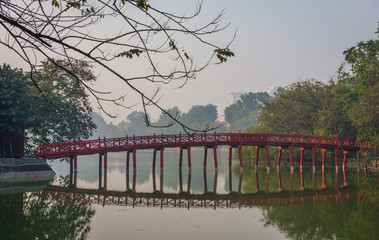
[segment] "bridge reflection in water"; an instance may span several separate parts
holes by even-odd
[[[243,171],[239,172],[238,189],[233,189],[232,178],[232,171],[229,169],[229,192],[221,194],[217,193],[217,187],[218,171],[215,170],[213,186],[212,191],[209,191],[207,184],[207,171],[204,169],[203,194],[197,194],[191,193],[191,171],[188,171],[188,176],[186,189],[183,188],[183,179],[181,169],[179,172],[179,193],[165,193],[163,184],[164,172],[160,172],[159,177],[159,182],[157,184],[155,170],[152,171],[152,176],[153,192],[139,192],[136,185],[137,172],[132,172],[132,182],[129,181],[129,172],[126,172],[126,191],[111,191],[107,190],[107,185],[106,174],[102,182],[100,177],[99,182],[98,189],[93,189],[79,188],[76,186],[77,180],[75,175],[71,173],[70,178],[70,185],[66,187],[50,185],[38,193],[39,198],[44,200],[68,201],[72,202],[89,203],[103,205],[123,205],[135,207],[157,207],[164,208],[168,207],[193,208],[205,207],[212,208],[239,208],[264,205],[286,205],[310,203],[315,205],[319,202],[332,201],[336,203],[344,199],[349,199],[360,198],[363,193],[358,189],[359,174],[357,174],[357,183],[350,186],[347,182],[346,174],[345,170],[342,171],[343,177],[343,184],[339,184],[338,177],[339,172],[334,172],[334,186],[326,185],[325,171],[322,171],[322,179],[317,179],[320,175],[316,176],[316,171],[312,172],[312,188],[306,189],[304,186],[304,178],[303,171],[300,171],[300,187],[294,190],[294,172],[292,168],[289,178],[288,189],[284,191],[282,185],[281,172],[277,171],[277,192],[270,192],[269,188],[270,182],[270,171],[266,171],[264,189],[260,189],[259,185],[259,174],[265,173],[256,168],[254,173],[255,181],[255,188],[252,193],[243,193],[242,189],[243,181]],[[316,181],[322,181],[321,189],[316,187]]]

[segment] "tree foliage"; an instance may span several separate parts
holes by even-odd
[[[257,125],[257,119],[261,109],[261,106],[267,102],[271,101],[273,97],[272,97],[266,92],[251,93],[251,92],[246,94],[241,95],[241,99],[236,102],[236,103],[226,107],[225,111],[225,119],[230,125],[229,129],[233,131],[238,131],[243,130],[252,125]]]
[[[326,84],[320,82],[312,79],[298,82],[292,84],[286,88],[286,92],[280,93],[275,100],[265,105],[259,120],[261,127],[270,132],[292,133],[303,134],[312,134],[330,136],[338,135],[340,137],[357,139],[361,141],[368,141],[372,143],[373,160],[377,152],[376,148],[379,142],[379,138],[377,134],[379,127],[379,94],[379,39],[360,42],[355,46],[350,48],[344,52],[345,58],[348,68],[343,63],[337,72],[337,76]]]
[[[21,133],[26,129],[27,136],[34,144],[84,139],[90,137],[95,126],[93,123],[91,114],[92,109],[89,103],[88,95],[85,90],[84,86],[80,86],[74,77],[60,68],[51,61],[46,61],[41,64],[44,66],[36,71],[33,79],[18,69],[11,69],[9,65],[4,65],[0,70],[1,97],[0,109],[1,118],[0,125],[1,131],[12,133]],[[86,62],[78,62],[74,64],[69,64],[62,60],[54,60],[68,69],[75,69],[85,81],[86,85],[95,80],[90,67]],[[38,91],[34,86],[33,81],[39,86]],[[47,102],[43,97],[50,99]]]
[[[99,114],[94,113],[93,118],[97,128],[93,137],[123,137],[126,135],[130,136],[137,135],[168,134],[177,134],[184,131],[183,130],[182,126],[173,121],[171,117],[162,112],[157,120],[148,120],[157,126],[167,126],[160,128],[150,128],[146,126],[146,113],[139,111],[134,111],[127,116],[125,121],[121,121],[118,125],[114,125],[111,123],[107,124]],[[208,104],[203,106],[198,105],[192,106],[188,112],[182,112],[177,106],[164,110],[168,112],[187,126],[193,129],[215,128],[221,125],[216,122],[217,118],[217,110],[216,105]],[[223,131],[222,126],[217,130]]]
[[[149,108],[154,107],[163,112],[186,131],[195,131],[182,123],[158,104],[160,98],[159,89],[167,84],[171,84],[175,87],[181,87],[197,73],[212,63],[220,63],[235,55],[229,48],[230,43],[220,47],[212,41],[210,37],[225,29],[229,24],[222,24],[223,11],[199,25],[197,20],[202,18],[201,4],[192,15],[174,13],[155,5],[146,0],[86,1],[55,0],[47,1],[0,1],[0,29],[4,34],[0,34],[0,43],[10,49],[30,66],[30,71],[33,76],[38,68],[41,58],[47,58],[63,71],[72,76],[77,81],[77,85],[85,87],[96,100],[99,107],[107,114],[113,118],[117,115],[108,110],[113,106],[129,108],[137,104],[142,105],[147,121]],[[80,60],[94,65],[99,72],[107,72],[124,84],[124,93],[118,97],[107,91],[99,91],[88,85],[77,70],[61,64],[53,59],[65,59],[65,62],[74,63]],[[208,58],[197,58],[192,46],[202,47],[208,54]],[[126,92],[133,92],[139,96],[139,103],[133,96],[130,100],[125,98]],[[150,84],[148,88],[141,88],[140,81]],[[120,65],[128,67],[120,69]],[[38,82],[34,84],[39,87]],[[212,129],[201,129],[205,131]]]
[[[31,106],[27,100],[29,96],[29,88],[28,84],[24,84],[27,82],[27,78],[21,69],[13,69],[8,65],[5,64],[1,67],[0,65],[0,133],[16,133],[21,134],[26,127],[26,125],[30,120]]]
[[[337,78],[325,84],[315,80],[308,80],[294,83],[286,88],[287,91],[279,94],[275,100],[265,105],[259,122],[270,131],[277,132],[324,135],[329,136],[338,135],[342,137],[346,137],[357,138],[364,141],[378,142],[377,132],[379,127],[378,120],[378,109],[379,104],[378,100],[379,80],[379,39],[360,42],[354,47],[349,48],[344,53],[349,69],[345,70],[343,64],[339,70]]]

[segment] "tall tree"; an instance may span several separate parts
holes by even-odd
[[[29,137],[35,142],[43,143],[56,142],[60,142],[85,139],[92,135],[92,131],[95,127],[91,114],[92,110],[87,93],[84,86],[80,85],[75,77],[69,74],[58,66],[64,66],[69,69],[78,73],[85,84],[95,81],[95,77],[92,72],[91,67],[85,62],[79,62],[71,63],[61,60],[56,60],[52,61],[46,61],[42,62],[42,67],[36,71],[32,80],[39,86],[39,91],[35,87],[30,88],[31,93],[30,100],[33,104],[33,113],[32,117],[34,124],[27,131]],[[43,98],[48,98],[48,102]],[[44,93],[41,96],[40,92]]]
[[[225,119],[230,125],[230,129],[234,131],[240,131],[245,129],[252,125],[257,125],[257,119],[259,115],[261,109],[261,105],[272,100],[272,98],[267,92],[263,92],[251,93],[252,92],[245,94],[241,95],[241,99],[236,102],[236,103],[226,107],[225,111]]]
[[[34,144],[55,142],[84,139],[89,137],[95,127],[91,115],[92,109],[89,103],[88,95],[83,86],[78,86],[77,80],[50,61],[45,61],[42,68],[38,70],[33,80],[40,87],[38,91],[34,86],[31,79],[19,69],[12,69],[8,64],[0,68],[0,114],[1,118],[0,125],[0,132],[7,133],[22,133],[27,128],[26,132],[29,140]],[[83,78],[88,83],[95,80],[90,67],[87,63],[82,62],[78,62],[65,67],[70,68],[77,68]],[[64,65],[69,63],[60,60],[56,60],[59,64]],[[43,97],[50,98],[47,102]],[[42,96],[39,91],[43,92]]]
[[[230,42],[221,47],[215,44],[210,37],[227,28],[228,24],[222,24],[223,11],[200,26],[198,22],[201,12],[200,5],[192,15],[171,12],[149,3],[149,0],[88,1],[84,0],[73,1],[69,0],[50,0],[48,1],[1,1],[0,14],[0,30],[6,34],[0,34],[0,44],[4,45],[10,49],[30,66],[30,72],[34,75],[41,57],[50,59],[57,66],[74,77],[79,85],[83,86],[95,97],[100,108],[110,116],[116,117],[104,107],[104,103],[112,103],[119,107],[129,107],[135,104],[135,98],[126,102],[124,96],[113,98],[110,92],[96,90],[89,86],[77,71],[57,62],[53,58],[63,58],[68,62],[85,61],[95,65],[99,71],[110,73],[124,84],[125,90],[136,93],[139,97],[147,119],[147,106],[154,106],[163,112],[188,131],[194,130],[187,127],[159,105],[157,101],[160,97],[158,90],[163,86],[170,83],[180,87],[211,63],[224,62],[235,54],[229,50]],[[204,48],[208,54],[208,58],[197,58],[192,50],[193,45]],[[138,84],[142,81],[146,82],[151,87],[144,89]],[[118,64],[123,64],[129,66],[127,71]],[[151,89],[158,89],[152,93]],[[145,122],[150,125],[149,121]]]
[[[0,66],[0,133],[15,133],[19,134],[24,132],[23,131],[26,127],[27,123],[31,120],[31,105],[29,101],[27,101],[30,93],[29,90],[29,84],[27,84],[27,78],[21,69],[13,69],[8,65],[4,64],[3,66]]]
[[[350,91],[346,92],[341,98],[344,102],[350,118],[352,121],[358,132],[358,137],[363,140],[367,140],[378,143],[379,141],[379,136],[377,135],[379,128],[379,102],[378,98],[379,80],[379,39],[371,40],[359,42],[356,46],[350,48],[344,51],[345,59],[351,70],[342,72],[340,79],[340,82],[346,86]],[[379,27],[377,32],[379,35]]]

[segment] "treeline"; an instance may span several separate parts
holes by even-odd
[[[242,131],[246,129],[250,126],[258,124],[258,117],[262,109],[261,107],[264,103],[272,101],[274,98],[274,96],[270,96],[267,92],[260,92],[254,93],[250,92],[250,93],[243,94],[237,102],[227,107],[224,112],[225,114],[225,121],[229,131],[235,132]],[[279,93],[285,90],[282,88],[278,88]]]
[[[373,149],[372,148],[373,160],[377,151],[376,146],[378,145],[379,139],[377,134],[379,125],[378,117],[379,107],[379,39],[359,43],[354,47],[352,47],[343,52],[346,62],[341,65],[336,74],[328,83],[323,83],[313,79],[297,82],[285,87],[285,91],[279,92],[274,100],[262,104],[262,111],[258,118],[258,124],[250,127],[245,132],[261,132],[284,133],[329,136],[338,136],[344,138],[351,138],[372,143]],[[247,155],[254,156],[256,149],[250,149]]]
[[[350,48],[344,52],[346,62],[338,69],[337,76],[325,84],[313,79],[294,83],[285,88],[285,92],[278,93],[277,98],[270,102],[267,102],[262,108],[262,112],[258,119],[259,123],[259,127],[251,127],[248,131],[263,131],[287,133],[310,134],[333,136],[338,135],[338,136],[358,139],[362,141],[378,142],[378,137],[377,133],[379,125],[378,117],[379,103],[379,40],[368,40],[370,41],[357,43],[357,46]]]
[[[152,121],[149,116],[142,112],[138,111],[134,111],[127,116],[125,120],[121,121],[117,126],[111,123],[106,123],[102,116],[96,113],[93,113],[93,120],[97,127],[92,137],[94,138],[103,137],[118,137],[138,135],[167,134],[173,134],[184,133],[183,127],[176,123],[165,114],[160,114],[159,119],[155,121]],[[206,105],[198,105],[192,106],[188,112],[181,112],[177,106],[167,110],[171,115],[176,117],[180,122],[193,129],[200,130],[210,127],[218,127],[216,131],[226,131],[225,127],[217,121],[218,115],[216,106],[211,104]],[[151,122],[154,127],[148,127],[146,123],[146,117]],[[162,127],[160,126],[168,126],[169,127]]]

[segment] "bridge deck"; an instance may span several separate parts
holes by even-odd
[[[140,149],[153,149],[176,148],[205,147],[229,146],[236,147],[245,145],[256,146],[271,146],[312,148],[337,149],[357,151],[363,147],[363,143],[350,139],[341,139],[337,137],[313,136],[286,134],[239,133],[221,133],[185,135],[180,134],[172,135],[163,135],[139,136],[116,138],[101,138],[93,140],[77,141],[45,145],[40,145],[35,155],[47,158],[57,158],[78,155],[83,155],[99,153],[123,151],[132,151]]]

